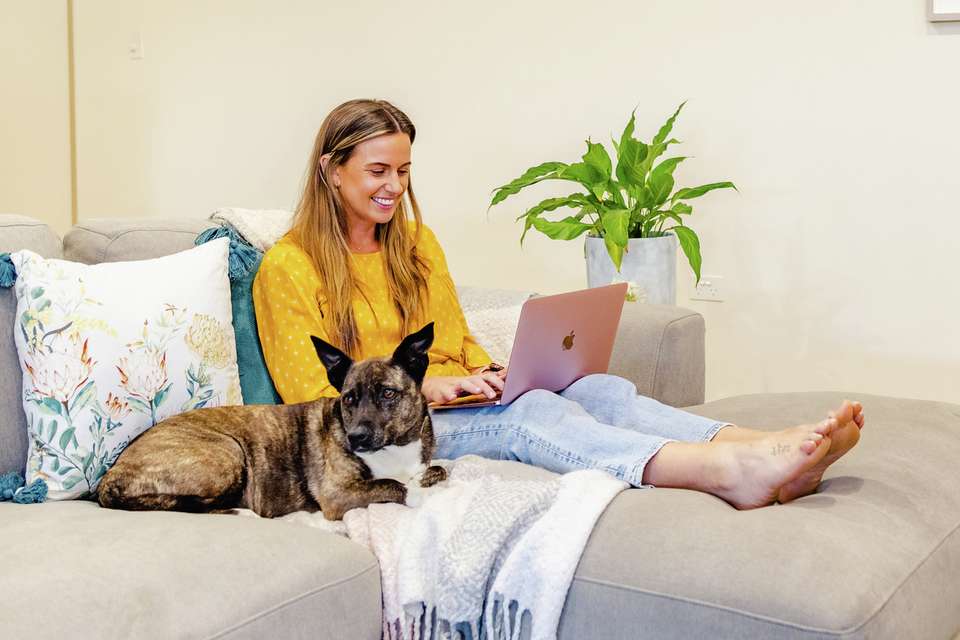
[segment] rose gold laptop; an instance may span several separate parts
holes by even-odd
[[[524,393],[533,389],[560,391],[576,380],[587,375],[607,371],[627,289],[626,282],[560,294],[529,299],[523,304],[511,354],[504,389],[499,397],[491,399],[481,394],[466,395],[444,404],[430,403],[429,408],[437,410],[502,405],[508,404]]]

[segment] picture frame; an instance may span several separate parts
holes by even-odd
[[[928,20],[933,22],[960,21],[960,0],[927,0],[928,4]]]

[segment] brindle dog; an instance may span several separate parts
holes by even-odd
[[[420,388],[428,363],[427,352],[434,339],[433,322],[403,340],[392,356],[353,363],[347,355],[315,336],[310,336],[332,384],[342,395],[294,405],[249,405],[198,409],[163,420],[133,441],[102,480],[96,493],[102,507],[136,510],[171,510],[195,512],[222,512],[245,507],[264,517],[275,517],[298,511],[322,511],[326,519],[341,519],[346,511],[373,503],[406,501],[407,488],[395,479],[373,477],[369,467],[357,454],[374,451],[390,445],[420,445],[419,460],[426,468],[419,481],[424,488],[446,479],[442,466],[428,466],[435,448],[431,419]]]

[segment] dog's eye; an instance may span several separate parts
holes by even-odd
[[[397,392],[393,389],[384,389],[381,394],[384,399],[390,400],[396,398]]]
[[[343,399],[348,406],[352,406],[356,402],[356,397],[354,393],[350,392],[345,395]]]

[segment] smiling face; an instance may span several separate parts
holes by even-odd
[[[341,196],[350,228],[371,228],[376,224],[385,224],[391,220],[403,195],[408,188],[411,159],[411,142],[406,133],[392,133],[374,137],[357,145],[346,162],[333,169],[333,181]]]

